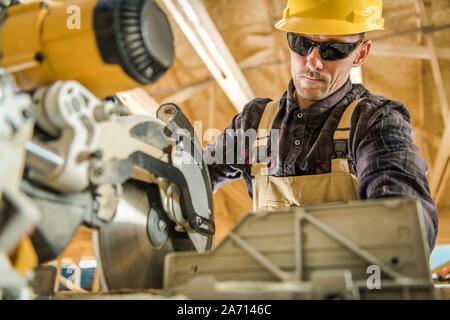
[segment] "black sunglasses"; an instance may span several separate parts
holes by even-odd
[[[287,36],[290,49],[294,52],[304,57],[308,56],[313,51],[315,47],[319,49],[320,55],[323,61],[334,61],[343,59],[348,57],[362,42],[363,38],[355,43],[348,43],[335,41],[321,42],[317,42],[293,33],[288,33]]]

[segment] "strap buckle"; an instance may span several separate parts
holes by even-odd
[[[348,140],[345,140],[341,139],[339,140],[334,140],[334,159],[347,159],[348,151]]]

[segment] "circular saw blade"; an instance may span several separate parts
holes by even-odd
[[[147,229],[147,224],[150,207],[146,192],[127,182],[123,189],[123,195],[120,200],[113,220],[96,231],[94,238],[94,245],[96,249],[99,270],[101,274],[102,284],[106,290],[131,289],[157,289],[162,288],[163,282],[164,258],[168,252],[173,251],[170,241],[160,248],[154,247],[150,241]]]

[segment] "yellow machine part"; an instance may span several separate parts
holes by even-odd
[[[99,97],[105,97],[116,92],[134,88],[140,85],[125,73],[119,65],[106,64],[103,60],[97,44],[93,22],[94,11],[98,0],[74,0],[70,1],[47,1],[44,6],[38,1],[23,5],[12,6],[8,10],[8,17],[3,27],[0,39],[3,47],[3,56],[0,64],[13,74],[22,90],[30,90],[60,80],[75,80],[81,83]],[[70,28],[68,24],[70,17],[70,5],[80,9],[80,28]]]
[[[25,276],[26,273],[38,266],[38,258],[31,241],[29,237],[25,236],[22,238],[17,246],[10,256],[11,262],[15,269],[21,276]]]

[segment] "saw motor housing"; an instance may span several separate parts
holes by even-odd
[[[7,11],[7,17],[0,35],[2,46],[2,57],[0,64],[14,76],[20,88],[26,91],[33,90],[60,80],[74,80],[86,87],[96,96],[102,98],[143,85],[154,83],[164,74],[173,63],[174,55],[173,35],[168,19],[159,7],[154,1],[140,0],[133,1],[119,0],[73,0],[69,1],[37,1],[9,7]]]

